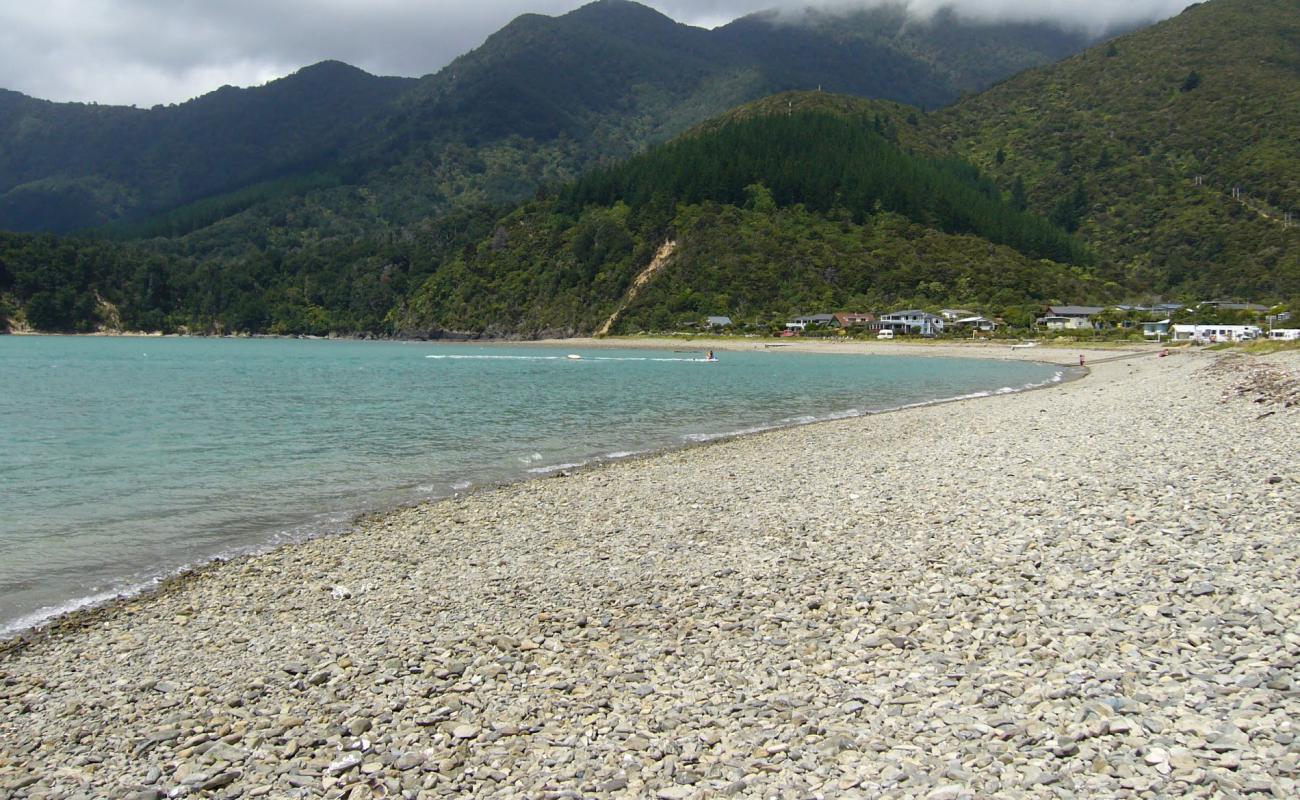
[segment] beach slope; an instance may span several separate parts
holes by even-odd
[[[1300,631],[1300,360],[1295,352],[1260,358],[1178,352],[1164,359],[1151,353],[1096,365],[1088,378],[1047,389],[782,430],[485,491],[364,521],[353,532],[215,566],[149,595],[55,625],[0,654],[0,793],[20,797],[721,797],[1064,797],[1297,795]]]

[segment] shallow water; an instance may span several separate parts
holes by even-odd
[[[538,347],[335,341],[39,337],[0,338],[0,636],[65,610],[139,588],[184,566],[344,528],[358,513],[451,494],[459,490],[735,433],[865,413],[942,399],[1023,388],[1060,379],[1060,369],[1034,363],[756,351],[721,353],[719,363],[702,362],[703,352],[596,350],[578,352]]]

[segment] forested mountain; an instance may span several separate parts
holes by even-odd
[[[42,101],[0,89],[0,229],[23,230],[85,228],[118,219],[163,211],[213,194],[333,165],[343,144],[357,138],[365,121],[416,82],[409,79],[375,77],[339,62],[323,62],[256,89],[225,87],[188,103],[144,109]]]
[[[707,32],[684,27],[632,3],[602,2],[560,18],[524,17],[440,73],[401,91],[329,168],[287,174],[150,218],[126,241],[0,235],[0,314],[49,330],[85,330],[104,324],[132,329],[434,335],[447,331],[517,335],[591,332],[620,310],[613,331],[665,327],[705,313],[761,320],[796,311],[967,303],[1024,322],[1042,302],[1233,298],[1300,305],[1300,224],[1286,222],[1286,210],[1300,211],[1300,5],[1282,0],[1211,0],[1152,28],[1114,39],[1054,66],[1034,69],[937,111],[816,91],[775,95],[733,109],[638,157],[613,159],[689,124],[742,87],[774,87],[759,69],[708,70],[725,48]],[[608,66],[598,74],[556,79],[593,58]],[[659,87],[636,79],[660,71],[677,76]],[[534,198],[515,209],[495,201],[523,194]],[[912,34],[907,26],[890,35],[901,49]]]
[[[826,91],[895,100],[928,109],[948,105],[964,93],[978,91],[1026,69],[1056,62],[1115,32],[1092,36],[1078,30],[1037,23],[973,22],[944,7],[928,17],[918,18],[903,1],[855,8],[851,3],[827,9],[810,8],[798,13],[767,12],[744,17],[717,30],[718,37],[761,55],[759,66],[767,93],[819,87]]]
[[[968,158],[997,179],[1008,192],[1022,186],[1029,206],[1080,232],[1104,262],[1113,263],[1125,284],[1154,293],[1253,298],[1300,297],[1300,222],[1285,223],[1287,212],[1300,219],[1300,4],[1292,0],[1214,0],[1191,7],[1177,17],[1090,50],[1051,67],[1032,70],[926,118],[934,133],[933,147]]]
[[[305,205],[327,207],[344,216],[365,215],[384,225],[402,225],[449,209],[526,198],[539,184],[569,181],[591,165],[625,157],[736,105],[780,90],[816,88],[935,107],[1020,70],[1083,49],[1088,39],[1047,25],[997,26],[940,15],[933,23],[910,20],[900,6],[835,19],[816,13],[796,24],[770,15],[750,17],[713,31],[684,26],[646,7],[624,0],[601,0],[557,18],[525,14],[434,75],[419,79],[378,78],[336,62],[325,62],[259,88],[225,88],[183,104],[146,110],[37,101],[11,92],[0,92],[0,229],[70,231],[117,221],[149,223],[117,228],[118,235],[182,234],[254,207],[259,218],[238,223],[241,234],[265,235],[283,219],[261,205],[315,192]],[[364,209],[354,195],[336,186],[371,190]]]
[[[1077,242],[1042,219],[1018,211],[972,166],[959,160],[916,157],[899,147],[889,121],[860,102],[857,114],[839,114],[818,110],[751,116],[663,145],[627,162],[593,172],[552,198],[530,202],[502,220],[490,235],[463,248],[432,273],[393,322],[396,330],[422,334],[443,329],[529,335],[566,335],[595,332],[618,309],[611,332],[664,329],[711,314],[730,314],[749,322],[776,320],[805,309],[876,308],[886,305],[944,303],[955,297],[996,305],[1023,320],[1042,297],[1103,296],[1114,290],[1092,271],[1051,260],[1086,262],[1090,257]],[[662,258],[654,277],[633,293],[628,290],[658,252]]]
[[[820,306],[943,303],[960,296],[1027,319],[1043,297],[1118,297],[1118,287],[1106,283],[1079,242],[1039,217],[1021,212],[970,163],[914,154],[901,147],[894,122],[871,103],[817,93],[789,100],[784,113],[739,115],[733,122],[709,126],[624,163],[611,165],[503,216],[489,211],[451,213],[399,232],[323,238],[306,247],[251,249],[221,260],[182,250],[192,238],[129,243],[14,235],[0,238],[0,292],[20,298],[28,324],[47,329],[87,327],[96,317],[126,328],[439,335],[445,331],[529,336],[592,333],[618,308],[625,307],[615,331],[674,324],[706,313],[730,313],[756,319]],[[627,293],[635,278],[665,246],[674,256],[635,298]]]

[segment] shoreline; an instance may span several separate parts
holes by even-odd
[[[964,351],[970,349],[1003,349],[1019,343],[1034,342],[1036,346],[1055,350],[1076,348],[1105,352],[1120,349],[1155,350],[1171,344],[1120,339],[1089,342],[1068,340],[1047,332],[1035,338],[959,339],[955,338],[878,340],[853,338],[843,339],[829,337],[713,336],[705,334],[675,335],[671,334],[518,338],[479,337],[471,334],[442,338],[426,338],[402,336],[361,334],[355,335],[165,333],[158,331],[99,331],[83,333],[24,330],[9,330],[0,334],[23,338],[57,337],[94,338],[288,340],[503,346],[577,346],[594,348],[669,349],[687,344],[701,343],[697,349],[754,350],[785,348],[802,352],[820,352],[822,348],[878,353],[914,349],[918,351],[951,348]]]
[[[314,540],[343,538],[368,521],[486,491],[498,491],[535,481],[564,477],[625,462],[656,458],[673,453],[778,431],[900,412],[1054,388],[1087,377],[1089,370],[1065,363],[1029,358],[1017,359],[1012,356],[1006,360],[1022,360],[1067,368],[1053,379],[1008,391],[994,391],[928,400],[872,411],[815,418],[809,421],[776,420],[757,429],[713,433],[700,438],[612,457],[608,455],[594,456],[580,463],[556,465],[540,472],[535,467],[516,477],[475,484],[443,496],[359,511],[339,530],[323,531],[290,541],[253,546],[241,552],[217,554],[205,560],[187,564],[99,599],[72,598],[63,605],[71,607],[44,615],[38,621],[0,634],[0,654],[27,646],[28,638],[39,638],[48,630],[78,629],[120,606],[142,601],[212,569]],[[889,344],[880,349],[846,348],[839,343],[812,342],[789,352],[848,355],[925,356],[999,360],[979,347],[961,348],[961,352],[931,345],[925,354],[911,352],[907,343],[896,346]],[[574,348],[664,351],[673,347],[674,342],[655,338],[629,345],[616,339],[537,340],[529,345],[555,349]],[[734,352],[749,350],[741,342],[726,348],[726,341],[707,340],[707,347]],[[515,346],[518,342],[479,342],[486,346]]]
[[[1115,342],[1099,348],[1089,343],[1067,342],[1043,342],[1033,347],[1012,349],[1013,340],[930,340],[896,341],[847,340],[792,337],[788,339],[771,338],[713,337],[678,339],[670,337],[647,336],[643,337],[621,337],[550,339],[510,343],[520,346],[534,346],[551,348],[586,347],[597,349],[631,349],[670,350],[688,347],[692,350],[743,351],[772,351],[874,355],[905,355],[1037,361],[1063,365],[1075,364],[1079,353],[1100,358],[1112,356],[1118,353],[1153,354],[1166,347],[1144,342]]]
[[[1298,623],[1295,478],[1277,458],[1300,445],[1300,408],[1257,398],[1265,366],[1287,388],[1300,376],[1300,359],[1181,354],[1099,363],[1090,379],[1027,392],[787,428],[621,461],[361,519],[351,532],[217,565],[22,646],[0,651],[0,786],[25,796],[190,790],[249,796],[378,794],[666,797],[786,795],[948,797],[1035,794],[1051,786],[1098,797],[1243,791],[1293,795],[1299,756],[1291,732],[1300,704],[1288,671],[1300,655],[1300,640],[1278,636]],[[1234,467],[1223,475],[1185,469],[1230,446]]]

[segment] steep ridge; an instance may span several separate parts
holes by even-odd
[[[1079,230],[1105,260],[1115,264],[1117,280],[1164,294],[1186,292],[1203,296],[1300,297],[1300,225],[1278,224],[1288,211],[1300,217],[1300,34],[1300,5],[1288,0],[1214,0],[1191,7],[1175,18],[1097,47],[1054,66],[1030,71],[933,115],[943,145],[974,161],[1010,191],[1019,183],[1029,205]]]
[[[612,331],[621,313],[630,305],[635,302],[640,291],[664,268],[675,251],[678,243],[674,240],[669,240],[661,246],[649,264],[635,277],[618,307],[593,333],[597,336],[606,336]]]
[[[429,275],[395,324],[399,331],[482,331],[505,335],[663,330],[712,314],[726,314],[759,328],[800,310],[950,302],[952,298],[995,305],[1020,320],[1032,315],[1044,297],[1106,297],[1109,291],[1085,264],[1088,254],[1067,235],[1041,219],[1015,211],[973,167],[954,159],[932,159],[905,152],[882,116],[821,113],[811,101],[798,113],[742,115],[734,122],[710,126],[623,163],[595,171],[551,198],[527,203],[501,220],[492,235],[461,249]],[[671,258],[662,258],[665,239],[674,242]]]
[[[444,330],[525,336],[593,331],[618,311],[612,330],[662,329],[703,314],[723,313],[755,323],[814,308],[973,304],[1017,321],[1031,320],[1043,302],[1234,298],[1300,305],[1298,230],[1279,217],[1296,203],[1298,110],[1297,7],[1279,0],[1212,0],[1154,28],[1115,39],[1055,66],[1030,71],[944,110],[929,113],[901,104],[806,91],[765,98],[699,125],[669,146],[620,164],[604,163],[579,182],[556,188],[580,164],[600,164],[593,139],[623,136],[604,103],[619,96],[598,80],[538,117],[538,125],[596,131],[583,141],[563,132],[546,142],[512,137],[446,145],[434,127],[455,122],[418,116],[427,103],[488,95],[474,68],[434,76],[395,103],[408,113],[385,131],[400,138],[409,122],[412,149],[384,146],[359,159],[364,179],[263,201],[184,236],[113,247],[106,243],[0,236],[0,315],[48,329],[87,329],[97,324],[95,290],[118,309],[125,326],[165,329],[436,334]],[[462,63],[518,56],[515,39],[531,42],[544,61],[515,63],[556,69],[555,31],[576,23],[537,17],[503,31],[499,53],[486,46]],[[689,59],[700,34],[627,4],[602,3],[577,14],[589,26],[622,9],[624,32],[638,20],[679,45],[672,58]],[[678,243],[674,256],[629,299],[628,289],[667,239]],[[473,203],[523,193],[540,181],[552,186],[513,211]],[[663,49],[645,52],[629,37],[612,37],[632,64],[655,64]],[[691,140],[738,135],[720,155],[692,149]],[[647,94],[639,112],[670,106]],[[745,125],[786,116],[791,125]]]
[[[323,62],[261,87],[245,89],[225,87],[184,104],[147,110],[35,100],[12,92],[0,92],[0,228],[15,230],[71,230],[170,208],[218,192],[334,164],[340,147],[365,125],[365,121],[411,85],[412,79],[375,77],[339,62]]]
[[[899,10],[839,18],[821,15],[793,26],[780,19],[753,16],[713,32],[682,25],[647,7],[623,0],[600,0],[562,16],[523,15],[439,72],[418,80],[378,78],[335,62],[325,62],[263,87],[219,90],[179,106],[144,110],[48,103],[8,93],[0,97],[0,229],[65,231],[120,220],[135,222],[180,209],[176,217],[130,229],[131,235],[178,235],[255,207],[253,217],[236,223],[240,237],[261,238],[298,215],[278,208],[285,197],[361,220],[364,228],[409,224],[455,208],[527,198],[540,186],[568,182],[590,166],[626,157],[740,103],[780,90],[817,87],[934,107],[1031,64],[1047,63],[1084,46],[1087,38],[1046,25],[1009,28],[953,18],[931,25],[909,25]],[[372,193],[363,210],[342,187],[361,187]],[[183,207],[198,200],[207,204],[199,213]]]

